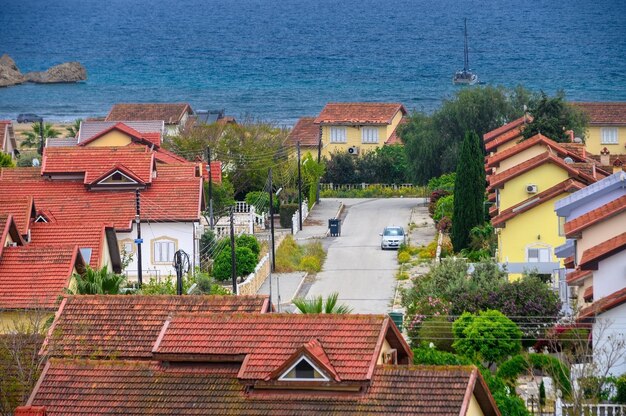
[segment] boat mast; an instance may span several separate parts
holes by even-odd
[[[469,59],[468,52],[467,31],[467,20],[465,17],[464,22],[465,26],[464,35],[464,71],[469,71]]]

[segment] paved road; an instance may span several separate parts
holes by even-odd
[[[353,313],[387,313],[390,309],[396,286],[395,274],[397,270],[396,251],[381,251],[379,233],[388,225],[401,225],[407,227],[411,209],[423,200],[411,198],[391,199],[342,199],[346,207],[340,237],[328,237],[325,242],[332,241],[328,247],[327,259],[322,270],[308,291],[307,297],[321,295],[325,297],[332,292],[339,292],[340,301],[353,307]]]

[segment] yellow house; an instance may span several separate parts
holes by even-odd
[[[596,171],[593,164],[581,161],[581,157],[544,137],[538,135],[492,156],[487,159],[487,167],[496,171],[489,178],[489,190],[495,194],[494,201],[495,205],[491,210],[493,226],[497,229],[498,239],[497,261],[506,265],[512,279],[519,277],[525,270],[530,271],[535,270],[542,274],[551,274],[561,266],[555,254],[554,248],[564,243],[566,238],[559,232],[559,221],[554,211],[554,202],[596,181],[596,177],[604,177],[605,173],[601,170]]]
[[[606,154],[607,155],[626,155],[626,102],[598,102],[594,103],[572,103],[585,112],[589,118],[589,127],[585,144],[589,153],[596,155]]]
[[[327,156],[335,152],[348,152],[356,155],[373,150],[385,144],[395,144],[400,143],[395,132],[407,112],[404,106],[399,103],[328,103],[314,121],[315,124],[321,127],[322,147],[322,155]]]

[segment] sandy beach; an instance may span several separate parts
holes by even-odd
[[[17,120],[12,120],[13,124],[13,128],[15,133],[15,137],[19,148],[21,148],[21,143],[24,138],[23,133],[28,131],[32,131],[32,123],[17,123]],[[73,124],[71,123],[52,122],[52,124],[54,129],[59,132],[59,137],[68,137],[68,133],[67,128]]]

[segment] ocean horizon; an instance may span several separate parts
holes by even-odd
[[[93,0],[5,0],[0,18],[0,54],[8,53],[23,72],[44,70],[62,62],[79,61],[87,68],[88,78],[84,83],[45,85],[26,84],[0,89],[0,119],[15,119],[19,113],[34,112],[49,120],[64,121],[106,115],[112,104],[120,102],[189,102],[195,110],[222,109],[238,118],[251,118],[292,126],[299,117],[318,114],[327,102],[356,101],[402,102],[409,110],[431,112],[460,88],[451,84],[452,74],[463,66],[463,20],[467,17],[471,67],[485,84],[510,88],[520,85],[532,91],[542,90],[552,95],[562,89],[570,101],[626,101],[626,4],[622,1],[503,1],[402,0],[392,3],[375,0],[346,1],[264,0],[217,1],[213,0],[111,0],[104,2]]]

